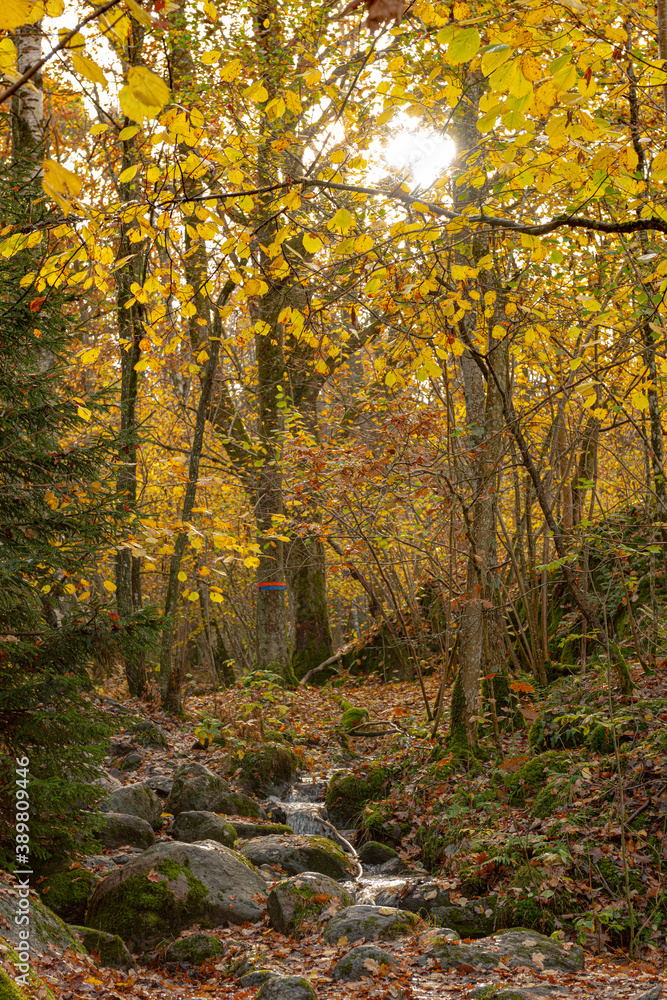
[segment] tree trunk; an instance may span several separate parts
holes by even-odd
[[[127,233],[131,225],[121,220],[117,260],[129,258],[116,272],[117,306],[117,321],[120,350],[121,383],[120,392],[119,467],[117,479],[117,489],[123,509],[136,511],[137,493],[137,447],[138,441],[137,408],[139,377],[136,366],[141,356],[140,342],[143,336],[140,315],[141,306],[135,301],[128,309],[125,304],[135,297],[130,286],[135,282],[143,284],[141,257],[134,250]],[[129,546],[118,549],[115,562],[116,604],[120,618],[130,615],[141,608],[140,559],[134,556]],[[145,692],[147,680],[145,656],[141,655],[132,660],[125,659],[124,667],[130,693],[139,697]],[[128,58],[130,67],[140,64],[144,30],[133,21],[132,33],[128,39]],[[135,163],[133,138],[122,142],[121,172]],[[120,204],[127,204],[136,200],[136,185],[134,181],[119,183]],[[130,125],[130,120],[125,118],[124,125]]]
[[[46,150],[42,74],[40,70],[32,77],[31,84],[20,88],[12,98],[12,157],[26,186],[32,189],[30,195],[31,207],[38,191],[42,172],[42,163]],[[42,58],[42,21],[33,24],[22,25],[14,32],[13,40],[17,50],[17,73],[22,74]]]
[[[304,537],[295,536],[289,545],[286,565],[290,599],[293,606],[295,629],[294,649],[292,655],[292,666],[297,679],[301,679],[307,673],[332,655],[332,638],[329,623],[326,589],[326,556],[322,540],[316,534]]]

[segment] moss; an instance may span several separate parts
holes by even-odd
[[[450,708],[450,726],[448,744],[451,750],[465,753],[469,750],[465,724],[465,701],[462,686],[460,671],[453,684]]]
[[[524,803],[527,793],[528,795],[544,785],[548,776],[553,773],[566,773],[569,766],[568,758],[565,754],[552,751],[548,751],[534,757],[523,765],[518,771],[504,777],[504,782],[509,791],[508,799],[511,805]]]
[[[0,969],[0,1000],[27,1000],[28,994],[11,979],[4,970]]]
[[[282,745],[266,744],[259,749],[245,754],[241,762],[242,779],[245,785],[253,791],[260,792],[264,790],[267,785],[289,783],[296,773],[297,765],[297,758],[293,751]]]
[[[549,817],[559,808],[569,805],[576,796],[574,785],[571,779],[566,776],[560,776],[549,780],[546,786],[536,796],[533,805],[532,812],[535,816],[543,819]]]
[[[128,953],[123,941],[118,935],[112,935],[88,929],[84,929],[83,942],[87,952],[98,956],[99,965],[110,968],[128,968],[131,964],[131,957],[128,959]]]
[[[33,1000],[34,997],[38,997],[42,1000],[54,1000],[54,994],[38,976],[30,969],[28,973],[29,986],[27,990],[7,974],[0,965],[0,1000]],[[7,939],[0,937],[0,942],[7,951],[2,957],[8,960],[17,970],[17,974],[21,974],[17,967],[22,963],[15,948]]]
[[[364,708],[352,707],[345,711],[341,719],[341,725],[346,732],[350,732],[355,727],[369,720],[370,716],[368,710]]]
[[[588,748],[594,753],[606,755],[614,752],[614,744],[611,726],[607,726],[601,723],[595,726],[591,731],[586,741]]]
[[[174,894],[166,881],[152,882],[147,875],[134,875],[123,881],[112,897],[102,898],[94,914],[87,921],[90,926],[118,935],[125,941],[136,940],[140,941],[159,940],[167,936],[176,912],[197,913],[208,895],[206,887],[192,875],[189,868],[169,859],[165,859],[155,869],[173,882],[182,874],[186,877],[189,888],[187,900],[181,904],[175,902]]]
[[[209,959],[218,957],[223,954],[224,950],[222,943],[216,938],[211,935],[199,934],[194,934],[178,940],[169,945],[166,952],[167,961],[172,961],[199,966]]]
[[[519,707],[519,700],[510,687],[511,679],[508,673],[503,670],[493,676],[492,683],[495,702],[496,715],[500,729],[506,731],[515,731],[524,729],[526,725],[525,719]],[[483,679],[481,689],[482,697],[485,703],[484,709],[488,710],[489,700],[489,680]]]
[[[81,923],[85,915],[87,904],[93,891],[99,880],[93,873],[80,867],[56,872],[38,885],[38,890],[43,901],[54,912],[69,924],[77,924]]]
[[[388,784],[388,772],[382,767],[376,766],[361,774],[334,774],[329,783],[326,795],[326,806],[335,823],[357,825],[360,821],[365,803],[383,798]]]
[[[501,985],[491,985],[476,993],[476,1000],[525,1000],[525,993],[519,990],[514,990]]]

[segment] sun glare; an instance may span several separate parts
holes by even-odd
[[[383,159],[388,166],[407,171],[417,187],[422,190],[429,188],[450,163],[455,155],[455,145],[452,139],[436,132],[428,132],[420,128],[403,128],[388,139],[383,150]]]

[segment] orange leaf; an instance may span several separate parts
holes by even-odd
[[[31,301],[29,307],[31,312],[35,313],[39,312],[44,302],[45,302],[46,296],[42,296],[34,299]]]

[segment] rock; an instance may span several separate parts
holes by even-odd
[[[660,996],[662,988],[660,984],[657,984],[645,991],[632,997],[631,1000],[657,1000]]]
[[[135,742],[145,746],[149,746],[161,749],[168,750],[169,746],[167,738],[164,732],[159,725],[149,720],[142,720],[131,723],[128,727],[128,732],[132,734]]]
[[[170,935],[174,937],[195,923],[208,928],[262,919],[266,883],[241,855],[213,841],[190,844],[162,841],[108,876],[99,884],[90,902],[86,918],[87,924],[119,935],[138,949],[146,950]]]
[[[475,970],[488,970],[496,968],[501,961],[511,968],[526,966],[539,972],[553,970],[571,973],[581,971],[584,966],[584,953],[578,945],[563,944],[556,940],[526,929],[515,929],[500,932],[472,943],[453,943],[438,939],[425,955],[423,960],[430,959],[438,961],[444,970],[466,965]]]
[[[136,749],[133,743],[125,739],[118,739],[109,746],[109,755],[116,758],[122,758],[135,751]]]
[[[236,832],[233,826],[215,813],[204,811],[187,811],[178,814],[168,831],[171,837],[178,841],[189,843],[206,840],[212,840],[229,847],[233,847],[236,839]]]
[[[305,924],[328,919],[339,909],[353,905],[355,899],[335,881],[324,875],[307,872],[279,882],[268,895],[267,906],[271,927],[283,934],[297,937]]]
[[[68,924],[80,924],[84,918],[88,902],[94,889],[101,879],[92,872],[80,866],[56,872],[37,884],[37,890],[45,903],[60,917]]]
[[[120,771],[125,772],[135,770],[139,768],[143,762],[143,756],[137,751],[130,753],[121,760],[120,765]]]
[[[281,975],[271,970],[261,969],[249,972],[240,977],[238,981],[241,989],[247,989],[260,987],[269,979]]]
[[[392,938],[406,935],[419,920],[415,913],[390,907],[367,905],[355,905],[342,910],[331,918],[324,931],[324,938],[330,944],[335,944],[340,938],[346,937],[350,943],[361,939],[369,941],[379,938]]]
[[[115,848],[127,845],[146,849],[155,843],[155,835],[149,823],[135,816],[111,812],[99,814],[99,824],[96,832],[96,836],[106,848]]]
[[[135,967],[134,959],[121,938],[117,935],[83,926],[73,926],[71,929],[77,932],[81,939],[86,952],[92,956],[96,956],[100,965],[105,967],[126,970]]]
[[[447,941],[460,941],[460,935],[454,930],[450,928],[434,927],[430,927],[419,935],[418,940],[419,944],[422,949],[429,949],[438,939],[443,939]]]
[[[30,961],[22,960],[29,957],[24,949],[19,953],[6,938],[0,937],[0,960],[4,963],[0,965],[0,999],[5,1000],[27,1000],[32,997],[47,1000],[54,1000],[53,993],[42,979],[35,974],[30,966]],[[20,986],[14,977],[19,975],[24,976],[27,988]],[[5,967],[11,971],[11,976],[6,972]]]
[[[111,792],[119,788],[123,787],[119,779],[110,773],[105,771],[100,777],[91,782],[92,785],[102,787],[106,792]]]
[[[22,900],[15,896],[2,894],[0,898],[0,933],[13,946],[21,950],[23,942],[18,933],[25,929],[29,929],[29,940],[31,955],[41,955],[51,948],[64,949],[69,948],[82,954],[84,950],[78,939],[64,922],[41,901],[32,897],[26,900]],[[25,913],[29,913],[29,923],[17,924],[15,919],[20,919]]]
[[[221,956],[225,950],[221,941],[211,934],[196,933],[170,943],[165,952],[165,961],[200,966],[207,960]]]
[[[388,780],[387,772],[379,765],[358,773],[337,772],[330,779],[326,795],[326,804],[330,820],[336,826],[343,829],[359,826],[366,803],[384,798]]]
[[[374,945],[363,945],[352,949],[336,963],[331,974],[333,979],[337,981],[353,982],[376,975],[382,965],[397,965],[398,963],[395,957]]]
[[[290,826],[281,823],[259,822],[255,823],[242,821],[234,818],[231,823],[239,839],[253,839],[259,837],[274,835],[294,835],[294,830]]]
[[[379,865],[398,857],[398,854],[396,850],[384,844],[372,840],[363,844],[358,853],[359,859],[363,864],[374,865]]]
[[[406,882],[405,887],[387,889],[377,895],[376,902],[381,905],[397,906],[428,918],[443,927],[452,928],[462,937],[484,937],[494,933],[497,923],[497,901],[495,895],[466,901],[459,905],[451,901],[449,890],[443,888],[436,880],[419,879]]]
[[[163,824],[161,816],[162,810],[162,805],[157,795],[147,783],[139,782],[120,787],[114,791],[99,805],[99,809],[103,812],[119,813],[138,817],[149,823],[155,830],[159,830]]]
[[[355,872],[355,867],[341,848],[326,838],[317,836],[272,836],[256,838],[241,847],[242,853],[254,864],[258,866],[265,864],[279,865],[290,875],[296,875],[306,871],[320,873],[340,881],[347,879]]]
[[[309,981],[305,977],[293,976],[283,976],[278,975],[269,977],[260,988],[254,1000],[317,1000],[317,995]]]
[[[174,776],[172,788],[165,804],[165,811],[175,816],[184,811],[207,811],[229,815],[244,815],[259,818],[261,814],[259,803],[246,795],[232,792],[227,782],[204,765],[196,762],[190,762],[180,766]]]
[[[259,794],[263,797],[282,794],[297,773],[297,758],[294,751],[282,745],[266,743],[257,750],[246,753],[240,763],[241,771],[240,784],[247,792]],[[235,760],[233,766],[235,770],[239,762]]]
[[[173,776],[160,775],[147,778],[145,783],[159,796],[165,797],[169,795],[173,786]]]

